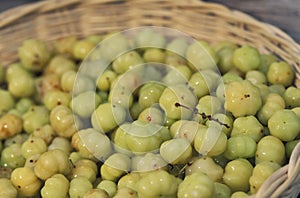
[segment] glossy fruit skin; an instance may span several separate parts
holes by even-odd
[[[109,197],[113,197],[117,192],[117,187],[116,183],[113,182],[109,180],[105,180],[101,181],[97,186],[97,189],[100,189],[104,191],[108,194]]]
[[[86,128],[88,129],[83,129],[79,131],[72,136],[72,144],[73,148],[75,148],[83,158],[95,160],[99,160],[103,161],[107,159],[112,153],[112,146],[110,141],[108,137],[104,134],[97,130],[93,128]],[[98,149],[100,147],[103,149]]]
[[[74,163],[74,167],[72,170],[72,178],[81,177],[81,176],[84,177],[88,178],[91,183],[95,182],[98,171],[98,168],[95,162],[91,160],[87,159],[80,159]]]
[[[70,198],[76,198],[81,197],[83,198],[85,194],[86,193],[93,188],[92,183],[87,179],[89,178],[83,177],[76,177],[70,181],[69,194]]]
[[[0,178],[0,196],[2,197],[13,198],[17,197],[17,193],[18,193],[16,189],[13,185],[10,179],[6,178]]]
[[[75,59],[82,60],[87,57],[89,53],[95,46],[96,45],[92,42],[88,40],[79,40],[74,43],[72,54]]]
[[[0,96],[2,100],[0,104],[0,115],[5,114],[3,113],[11,109],[15,106],[15,100],[11,93],[10,92],[6,90],[0,89]]]
[[[121,106],[117,104],[105,103],[99,105],[92,115],[92,124],[95,129],[105,132],[108,132],[112,130],[122,123],[124,122],[126,114],[125,109]]]
[[[38,177],[35,174],[31,168],[27,167],[19,167],[21,168],[17,168],[12,172],[11,177],[11,181],[18,191],[18,195],[19,194],[22,196],[35,196],[38,192],[42,184]]]
[[[233,137],[241,135],[245,135],[250,137],[256,142],[258,142],[263,136],[263,125],[258,121],[256,117],[252,116],[247,116],[243,117],[240,117],[234,120],[233,124],[233,128],[231,132],[231,137]]]
[[[253,167],[249,161],[245,159],[238,159],[231,161],[226,165],[225,170],[223,177],[223,179],[224,183],[228,185],[232,191],[232,192],[241,191],[247,192],[250,188],[249,182],[248,182],[251,175],[252,175]]]
[[[281,167],[279,164],[271,162],[262,162],[258,164],[253,168],[253,172],[252,175],[249,180],[250,186],[250,190],[251,194],[255,194],[266,179],[269,177],[277,170]]]
[[[264,161],[274,162],[280,164],[278,165],[282,165],[285,161],[285,149],[284,145],[280,139],[274,136],[269,135],[264,137],[258,142],[255,157],[255,163],[257,164]]]
[[[245,135],[241,135],[239,136],[235,136],[228,139],[227,143],[227,147],[225,153],[224,151],[224,156],[228,159],[233,160],[231,159],[246,158],[250,158],[255,156],[256,148],[257,147],[256,142],[249,136]]]
[[[21,47],[19,47],[18,52],[21,61],[23,66],[27,69],[31,71],[36,72],[42,71],[45,67],[50,58],[51,55],[49,50],[44,42],[40,40],[34,39],[30,39],[23,42]]]
[[[56,174],[46,180],[44,185],[42,189],[41,190],[41,194],[43,198],[49,198],[53,197],[62,198],[66,197],[68,195],[69,185],[70,185],[68,180],[64,175],[60,174]]]
[[[24,166],[26,160],[23,156],[22,153],[22,149],[20,144],[11,144],[3,149],[1,154],[1,158],[0,162],[1,166],[3,166],[9,168],[13,168],[13,169]]]
[[[204,69],[206,69],[215,68],[218,61],[218,57],[215,53],[214,51],[208,43],[204,41],[198,41],[200,42],[195,42],[188,46],[186,53],[186,57],[188,61],[189,66],[193,69],[191,70],[198,71]]]
[[[296,113],[291,110],[287,109],[283,110],[280,110],[276,112],[272,115],[268,121],[268,126],[270,130],[270,134],[278,138],[283,141],[291,141],[295,139],[298,135],[300,132],[300,123]]]
[[[288,108],[290,108],[299,107],[300,105],[300,89],[292,86],[291,86],[289,87],[288,87],[285,91],[283,95],[284,100]]]
[[[75,115],[75,119],[74,119],[72,111],[69,107],[61,105],[60,105],[53,108],[50,113],[50,123],[52,127],[58,136],[67,138],[71,138],[76,132],[77,130],[77,126],[79,129],[81,122],[80,124],[80,120],[76,119],[76,117]]]
[[[23,126],[22,128],[23,122],[23,120],[18,116],[11,114],[6,114],[1,117],[0,118],[0,140],[6,139],[14,136],[22,132]]]
[[[45,180],[56,174],[62,174],[67,175],[71,172],[72,166],[66,153],[58,149],[54,149],[56,150],[51,150],[46,152],[41,155],[36,164],[34,168],[34,174],[39,178],[43,180]]]
[[[219,182],[223,179],[222,178],[224,171],[222,167],[216,163],[215,162],[211,157],[201,157],[197,158],[194,158],[190,161],[188,165],[185,169],[185,173],[186,175],[190,175],[197,172],[202,172],[209,176],[214,182]]]
[[[185,178],[181,183],[179,186],[177,195],[178,197],[179,198],[192,197],[194,198],[199,197],[208,198],[213,196],[214,190],[214,184],[213,182],[208,176],[201,172],[197,172],[185,177]]]
[[[209,128],[203,127],[198,130],[195,137],[194,143],[194,147],[197,152],[203,155],[211,156],[217,156],[221,154],[226,150],[227,142],[227,135],[222,132],[221,132],[219,128],[215,127],[211,127]]]
[[[119,57],[113,62],[112,66],[114,70],[117,74],[125,73],[128,70],[137,65],[144,63],[144,61],[140,55],[135,51],[131,51],[129,52],[124,54]]]
[[[257,69],[259,67],[260,63],[260,55],[257,49],[254,48],[248,45],[245,45],[235,50],[233,56],[233,63],[236,68],[245,73],[251,70]]]
[[[165,88],[164,86],[157,83],[147,83],[143,85],[139,91],[138,95],[139,93],[138,103],[141,107],[143,109],[150,107],[155,104],[159,102],[159,99],[162,93]]]
[[[166,88],[161,95],[159,102],[160,105],[165,112],[166,116],[173,119],[187,119],[191,118],[192,114],[193,113],[189,110],[184,108],[177,107],[176,104],[178,103],[186,106],[192,109],[196,106],[197,99],[196,98],[192,92],[186,86],[182,84],[178,85],[177,85]]]
[[[212,195],[216,198],[227,198],[231,197],[231,189],[226,185],[222,183],[216,182],[214,182],[214,195]]]
[[[285,145],[285,149],[287,158],[290,158],[291,155],[293,150],[295,147],[300,141],[300,140],[295,140],[293,141],[287,142]]]
[[[88,191],[84,194],[83,198],[108,198],[110,197],[107,192],[101,189],[92,189]]]
[[[288,63],[284,62],[275,62],[271,64],[267,73],[267,77],[268,81],[272,84],[281,84],[286,87],[291,85],[294,79],[294,73],[291,67]]]
[[[165,161],[172,164],[185,164],[189,159],[192,155],[192,148],[189,141],[187,139],[183,138],[178,138],[174,139],[168,140],[162,143],[160,147],[160,154]]]
[[[246,80],[244,80],[240,82],[232,82],[226,87],[225,92],[226,97],[225,98],[225,109],[229,111],[236,117],[244,116],[255,115],[261,106],[262,104],[260,93],[257,87],[256,87],[250,82]]]
[[[140,181],[138,182],[137,187],[138,196],[141,197],[147,197],[152,198],[160,196],[172,196],[176,194],[179,182],[177,178],[167,172],[163,170],[159,170],[147,173],[146,174],[146,175],[142,177]]]
[[[130,170],[131,162],[130,158],[127,155],[119,153],[114,153],[109,157],[101,167],[100,172],[101,175],[103,179],[104,179],[112,181],[117,181],[119,178]]]

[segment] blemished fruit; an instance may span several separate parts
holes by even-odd
[[[113,33],[105,35],[91,35],[85,38],[78,38],[71,36],[54,40],[52,49],[42,40],[32,39],[24,41],[18,52],[19,58],[15,63],[4,67],[0,64],[0,197],[56,197],[85,198],[98,197],[143,198],[244,197],[258,192],[262,184],[276,171],[282,166],[286,165],[300,139],[300,90],[292,84],[295,74],[288,62],[283,61],[270,54],[262,54],[254,46],[237,44],[227,41],[221,41],[213,45],[203,40],[192,42],[183,38],[171,38],[149,27],[139,31],[134,38],[122,33]]]

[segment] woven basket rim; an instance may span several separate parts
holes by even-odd
[[[44,0],[44,1],[28,3],[11,8],[0,13],[0,29],[8,25],[12,22],[21,18],[35,11],[44,12],[48,12],[55,9],[66,6],[81,3],[84,1],[80,0],[66,0],[62,1],[56,0]],[[190,1],[192,2],[197,1],[200,3],[216,7],[230,13],[238,18],[241,18],[249,21],[246,22],[259,24],[263,29],[267,29],[271,30],[288,41],[294,43],[300,51],[300,44],[286,32],[280,28],[274,25],[267,22],[264,22],[251,15],[236,9],[230,8],[226,6],[219,3],[211,2],[204,2],[201,0],[186,0],[186,2]],[[121,2],[130,1],[134,2],[139,0],[84,0],[85,4],[86,3],[109,2],[114,2],[112,1]],[[180,5],[182,1],[178,0],[173,0]]]

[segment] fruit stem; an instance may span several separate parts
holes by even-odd
[[[220,124],[221,125],[227,127],[225,128],[230,128],[230,126],[225,123],[222,122],[216,118],[214,118],[210,115],[207,115],[203,112],[199,112],[197,108],[192,109],[187,106],[181,104],[177,102],[175,103],[175,107],[182,107],[189,110],[193,111],[194,114],[197,114],[201,116],[203,120],[207,119],[211,121],[214,121]]]

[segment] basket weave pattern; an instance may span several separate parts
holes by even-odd
[[[296,74],[295,86],[300,87],[300,45],[296,43],[287,35],[276,27],[260,22],[249,16],[238,11],[231,10],[221,5],[194,0],[105,0],[49,0],[14,8],[0,14],[0,59],[4,67],[17,60],[17,49],[21,44],[23,40],[30,38],[38,38],[50,42],[56,39],[71,35],[82,37],[92,34],[101,34],[115,31],[119,31],[134,27],[151,25],[162,26],[173,28],[183,32],[197,39],[203,39],[213,44],[218,41],[228,40],[238,44],[249,44],[258,48],[261,53],[273,53],[281,59],[291,64],[295,70]],[[298,144],[293,153],[289,164],[283,167],[276,172],[267,180],[254,197],[297,197],[300,187],[300,144]]]

